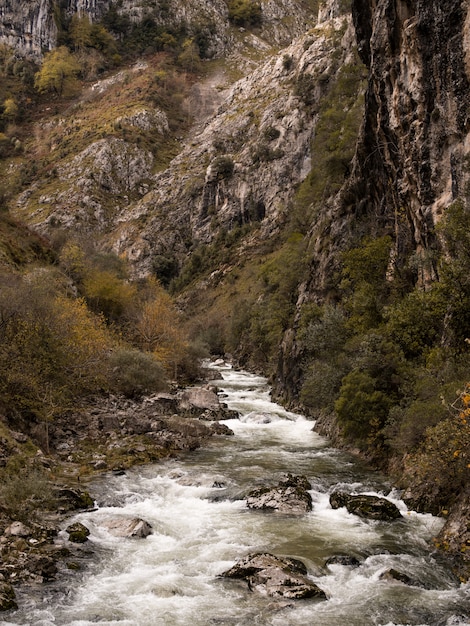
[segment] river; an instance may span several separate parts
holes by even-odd
[[[217,368],[224,378],[217,382],[223,401],[240,413],[240,419],[225,422],[236,435],[214,438],[209,445],[178,460],[132,469],[122,476],[106,475],[95,481],[92,490],[97,499],[97,510],[77,515],[70,521],[80,521],[89,527],[95,555],[84,571],[69,575],[71,585],[65,593],[52,588],[47,597],[31,594],[20,597],[21,607],[1,626],[92,626],[217,626],[348,626],[391,625],[461,626],[470,624],[470,587],[459,585],[430,549],[430,540],[439,530],[443,521],[435,517],[410,511],[379,474],[372,472],[347,455],[329,446],[327,441],[312,431],[312,422],[271,402],[266,379],[225,366]],[[307,565],[309,576],[327,595],[327,600],[282,601],[250,591],[244,583],[218,578],[239,558],[255,550],[299,558]],[[285,472],[306,475],[312,484],[313,511],[302,516],[292,516],[248,510],[242,494],[267,482],[275,484]],[[329,493],[338,488],[363,493],[385,495],[401,509],[403,519],[393,522],[368,521],[329,506]],[[99,523],[110,516],[140,517],[151,523],[154,533],[145,539],[117,539]],[[380,577],[391,567],[422,582],[424,587],[412,586]],[[344,553],[359,558],[359,566],[325,565],[326,558]]]

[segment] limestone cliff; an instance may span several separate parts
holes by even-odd
[[[352,21],[332,2],[329,11],[320,12],[320,22],[278,53],[263,47],[263,54],[269,58],[230,88],[228,70],[220,71],[192,88],[186,104],[187,111],[197,122],[188,141],[167,167],[155,173],[155,160],[149,150],[113,136],[119,126],[129,134],[137,129],[144,134],[165,137],[169,131],[164,112],[147,105],[124,103],[106,113],[106,96],[110,89],[137,80],[146,70],[145,64],[139,64],[93,86],[87,99],[103,109],[96,134],[97,138],[75,154],[68,154],[67,146],[77,136],[91,135],[82,104],[80,115],[57,118],[38,129],[39,143],[47,142],[56,155],[54,162],[55,176],[38,179],[21,194],[16,203],[16,212],[43,233],[51,233],[57,227],[72,231],[81,230],[106,239],[106,245],[130,259],[136,276],[151,272],[155,258],[164,255],[181,265],[193,246],[211,243],[220,233],[230,231],[237,226],[259,225],[258,239],[266,240],[276,233],[284,222],[297,185],[305,179],[311,168],[311,144],[323,95],[334,83],[341,67],[355,61]],[[273,9],[275,3],[268,3],[263,7]]]
[[[389,235],[393,241],[389,277],[392,281],[413,255],[417,270],[413,276],[415,283],[425,289],[440,276],[433,251],[441,245],[435,227],[455,200],[468,205],[470,133],[468,101],[470,83],[470,2],[462,0],[352,0],[352,10],[359,52],[369,71],[364,120],[351,176],[336,198],[330,200],[319,224],[313,226],[311,234],[312,259],[309,278],[300,290],[299,307],[307,301],[324,302],[335,295],[334,269],[338,267],[341,250],[358,245],[364,235]],[[285,398],[295,397],[302,374],[299,367],[299,350],[295,331],[291,329],[285,334],[278,378],[282,383],[278,388]],[[468,539],[468,493],[452,508],[449,520],[441,533],[441,545],[457,553]]]
[[[340,251],[357,243],[365,234],[378,235],[389,234],[395,243],[390,266],[397,273],[410,255],[415,255],[418,266],[417,279],[424,284],[437,278],[437,269],[433,263],[432,247],[436,245],[434,227],[450,203],[468,193],[468,154],[470,150],[470,131],[468,106],[470,71],[470,21],[469,2],[457,0],[421,2],[417,0],[353,0],[352,11],[359,52],[369,71],[364,120],[351,175],[337,197],[328,199],[321,221],[313,226],[311,236],[312,258],[310,276],[300,290],[299,307],[309,300],[321,302],[335,296],[334,270],[338,265]],[[301,376],[295,332],[289,330],[282,346],[278,377],[280,393],[286,398],[295,398]]]
[[[238,51],[243,45],[243,37],[233,33],[230,28],[227,4],[224,0],[199,0],[195,2],[187,2],[183,0],[168,0],[164,2],[157,0],[127,0],[118,3],[111,0],[34,0],[30,2],[22,2],[18,0],[0,0],[0,42],[12,46],[21,53],[39,56],[45,51],[50,50],[57,45],[57,39],[61,24],[75,14],[88,15],[91,21],[101,20],[111,8],[137,26],[145,20],[151,20],[157,24],[177,30],[183,28],[190,34],[203,31],[208,43],[207,56],[219,56]],[[262,3],[262,23],[258,33],[251,36],[253,46],[286,45],[293,37],[298,36],[306,30],[314,14],[301,0],[271,0]]]
[[[470,149],[468,105],[470,65],[468,46],[470,23],[469,3],[458,0],[421,2],[410,0],[381,0],[377,2],[355,0],[351,5],[360,55],[369,69],[369,81],[366,95],[364,123],[351,176],[339,195],[331,204],[329,216],[324,219],[333,242],[329,253],[314,254],[315,273],[306,289],[310,296],[323,297],[330,287],[331,263],[338,249],[346,240],[350,243],[366,234],[390,234],[394,240],[393,264],[399,268],[407,256],[414,253],[421,261],[419,279],[425,282],[436,278],[436,269],[427,259],[427,253],[435,241],[433,230],[446,208],[457,198],[465,196],[468,177],[467,157]],[[321,230],[315,229],[312,235],[312,248],[317,249],[321,239]]]

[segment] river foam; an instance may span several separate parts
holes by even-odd
[[[183,459],[130,470],[123,476],[104,476],[93,484],[98,510],[80,514],[66,522],[80,521],[90,529],[90,544],[96,551],[96,558],[86,571],[70,579],[74,591],[49,596],[45,602],[29,600],[2,625],[59,626],[207,626],[216,625],[309,626],[464,626],[470,611],[468,589],[459,585],[431,551],[430,541],[443,523],[437,518],[410,511],[383,478],[360,465],[354,459],[330,447],[327,441],[312,431],[312,422],[271,402],[266,379],[225,366],[219,369],[225,380],[217,381],[223,401],[240,413],[240,419],[226,421],[236,436],[219,438],[210,445],[188,455]],[[307,566],[310,578],[327,593],[327,601],[304,600],[293,603],[251,592],[245,584],[218,578],[240,557],[254,551],[268,551],[278,555],[300,558]],[[276,482],[286,472],[306,475],[312,484],[313,510],[302,517],[248,510],[243,497],[253,487]],[[402,520],[390,523],[364,520],[347,512],[345,508],[333,510],[329,504],[329,493],[338,488],[353,492],[385,495],[401,508]],[[152,525],[153,534],[145,539],[124,539],[113,536],[103,523],[111,517],[142,518]],[[383,576],[391,567],[421,582],[422,586],[407,585]],[[329,557],[344,554],[356,557],[359,565],[324,565]]]

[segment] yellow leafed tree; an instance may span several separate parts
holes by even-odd
[[[153,296],[145,302],[137,315],[135,326],[135,340],[141,349],[153,353],[162,362],[169,373],[176,377],[178,364],[183,357],[187,348],[187,338],[182,329],[180,317],[170,295],[159,285],[155,283],[153,287]]]

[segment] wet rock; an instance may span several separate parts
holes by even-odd
[[[58,501],[60,509],[64,511],[69,511],[90,508],[94,506],[94,502],[89,493],[77,488],[55,488],[54,493]]]
[[[66,531],[69,535],[69,540],[74,543],[83,543],[87,541],[90,534],[90,532],[88,528],[82,524],[78,522],[70,525],[66,528]]]
[[[25,564],[25,568],[33,579],[43,582],[54,580],[58,571],[56,560],[52,556],[41,554],[32,554],[28,556]]]
[[[147,522],[139,518],[126,519],[120,518],[114,518],[112,519],[101,521],[101,526],[105,527],[113,536],[131,538],[145,538],[153,533],[151,525]]]
[[[362,518],[375,520],[388,521],[392,521],[403,517],[395,504],[385,498],[366,494],[354,495],[348,494],[344,492],[335,492],[330,495],[330,504],[333,509],[342,507],[346,507],[349,513],[355,514]]]
[[[312,499],[307,489],[311,489],[311,485],[305,476],[296,476],[289,474],[281,480],[277,486],[271,487],[265,487],[253,490],[247,495],[246,500],[248,508],[253,509],[273,510],[284,513],[304,513],[312,510]]]
[[[202,412],[197,418],[207,421],[214,421],[234,419],[239,419],[239,413],[236,411],[227,409],[225,406],[221,405],[216,409],[208,409]]]
[[[350,555],[334,555],[326,560],[325,565],[326,566],[338,564],[339,565],[356,567],[360,565],[360,561],[354,556]]]
[[[259,592],[269,596],[291,599],[313,598],[326,599],[326,594],[316,585],[306,577],[307,569],[300,560],[283,557],[278,557],[268,553],[256,553],[244,557],[231,568],[222,574],[222,577],[246,580],[250,590]]]
[[[211,426],[211,431],[216,435],[222,435],[233,436],[235,432],[226,425],[218,422],[214,422]]]
[[[395,581],[400,582],[406,585],[411,586],[424,588],[425,586],[424,584],[408,575],[393,568],[391,568],[380,575],[380,579],[391,581]]]
[[[10,583],[6,582],[0,574],[0,611],[6,611],[19,608],[16,602],[15,592],[13,588]]]

